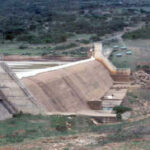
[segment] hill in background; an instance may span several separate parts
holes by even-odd
[[[21,0],[5,0],[7,1],[0,0],[1,5],[0,6],[0,37],[2,41],[8,40],[25,41],[32,43],[57,43],[67,41],[68,37],[72,36],[77,33],[78,34],[86,33],[87,34],[96,34],[97,37],[93,37],[94,40],[99,40],[98,37],[102,36],[108,33],[111,33],[115,31],[122,30],[126,26],[131,24],[138,20],[134,16],[138,13],[134,10],[130,9],[129,11],[124,7],[137,6],[144,5],[150,3],[149,1],[134,1],[127,0],[129,1],[119,0],[86,0],[87,1],[81,0]],[[115,7],[124,8],[116,12]],[[140,19],[139,15],[138,17],[139,21]]]

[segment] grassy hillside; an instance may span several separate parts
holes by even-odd
[[[79,0],[44,0],[46,1],[40,0],[22,0],[24,1],[16,0],[12,0],[1,1],[0,10],[0,36],[2,41],[8,40],[25,41],[29,43],[56,43],[65,42],[70,36],[74,36],[75,33],[80,34],[95,34],[99,36],[99,37],[104,35],[110,33],[121,30],[126,26],[130,24],[135,20],[136,12],[132,10],[128,12],[125,10],[117,11],[111,7],[115,4],[117,8],[120,1],[109,1],[99,0],[101,1],[95,0],[85,0],[87,1]],[[132,18],[128,19],[129,15]],[[138,15],[138,21],[140,18]]]

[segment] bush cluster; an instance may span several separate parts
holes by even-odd
[[[132,109],[128,107],[123,106],[119,105],[121,106],[116,106],[113,108],[113,112],[114,110],[117,115],[118,120],[121,120],[121,114],[125,113],[123,112],[131,111]]]

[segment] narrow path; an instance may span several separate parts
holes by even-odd
[[[105,35],[103,38],[102,42],[104,42],[109,41],[114,39],[118,39],[122,40],[123,33],[124,34],[128,32],[131,32],[141,28],[145,25],[145,22],[142,22],[137,25],[138,26],[132,27],[128,27],[124,28],[124,30],[120,32],[118,32],[112,33],[114,34],[106,37]]]

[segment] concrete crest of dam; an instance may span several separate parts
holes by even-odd
[[[20,81],[16,76],[10,68],[6,64],[2,62],[0,65],[0,72],[1,76],[0,89],[1,98],[0,103],[0,120],[6,119],[11,117],[15,114],[20,112],[34,114],[38,114],[51,115],[56,114],[67,115],[71,114],[80,115],[85,115],[89,116],[98,117],[104,122],[115,121],[116,117],[112,110],[113,107],[121,104],[129,86],[130,69],[118,69],[109,62],[108,59],[103,56],[102,51],[102,44],[97,42],[94,46],[93,51],[91,51],[91,58],[59,66],[44,69],[40,71],[35,71],[29,74],[26,74]]]

